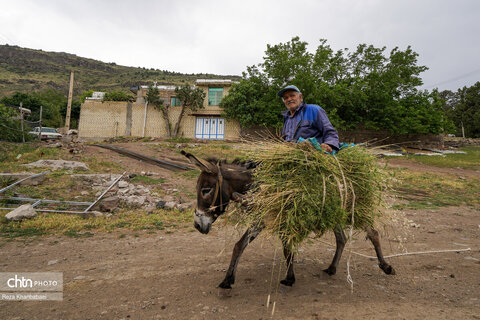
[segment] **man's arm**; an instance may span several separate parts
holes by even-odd
[[[327,115],[323,108],[319,108],[316,119],[319,128],[322,128],[323,140],[323,144],[327,144],[333,149],[339,151],[339,138],[337,132],[329,120]],[[329,150],[324,150],[327,151]]]

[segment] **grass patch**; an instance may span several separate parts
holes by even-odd
[[[42,147],[42,144],[37,142],[25,143],[10,143],[2,142],[2,146],[0,150],[0,172],[20,172],[24,171],[39,172],[45,171],[45,168],[27,168],[23,165],[29,163],[42,159],[58,159],[61,152],[61,150],[57,148],[52,148]]]
[[[458,167],[466,169],[480,169],[480,146],[470,146],[459,149],[468,153],[464,154],[446,154],[445,157],[439,156],[422,156],[410,155],[405,158],[421,163],[432,166],[450,168],[456,168]]]
[[[184,137],[174,137],[166,139],[165,140],[165,141],[173,143],[189,143],[193,140],[192,139]]]
[[[480,208],[480,199],[478,196],[480,193],[480,180],[472,178],[468,179],[463,179],[453,176],[429,173],[413,172],[403,169],[392,169],[392,172],[399,182],[395,187],[395,194],[401,199],[407,202],[403,204],[395,205],[393,209],[429,209],[447,206],[468,206],[476,208]]]
[[[169,230],[182,228],[186,223],[191,224],[193,212],[189,210],[183,212],[177,211],[171,211],[155,210],[153,214],[148,215],[142,210],[124,210],[113,216],[107,217],[83,218],[77,215],[61,214],[53,213],[45,215],[40,215],[32,219],[21,221],[13,221],[9,222],[4,218],[2,213],[0,219],[0,237],[10,239],[37,236],[48,234],[61,234],[67,236],[76,238],[93,236],[95,231],[131,230]]]
[[[153,178],[148,176],[142,176],[138,175],[131,179],[131,182],[137,182],[150,185],[155,185],[165,183],[165,179],[162,178],[158,179]]]

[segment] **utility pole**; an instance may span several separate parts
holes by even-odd
[[[70,128],[71,111],[73,92],[74,73],[72,70],[70,78],[70,82],[68,98],[67,109],[65,125],[65,134],[67,134]]]
[[[43,106],[40,106],[39,124],[39,133],[38,140],[41,141],[42,125],[42,118]]]

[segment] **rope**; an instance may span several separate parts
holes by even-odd
[[[402,256],[415,255],[427,254],[438,253],[459,252],[471,251],[473,249],[469,248],[465,248],[467,249],[453,249],[437,250],[427,251],[411,252],[396,254],[385,256],[383,257],[385,258],[389,258]],[[357,255],[360,256],[371,259],[377,259],[377,257],[367,255],[353,251],[351,251],[352,253]],[[332,247],[336,247],[335,246],[327,242],[322,240],[317,240],[320,242]]]

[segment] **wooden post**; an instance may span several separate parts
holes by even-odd
[[[23,110],[23,104],[24,103],[20,102],[20,107],[21,123],[22,139],[23,143],[25,143],[24,128]]]
[[[72,70],[70,78],[70,82],[68,98],[67,108],[65,124],[65,134],[67,134],[70,128],[71,109],[72,103],[73,91],[74,73]]]
[[[40,106],[39,124],[39,133],[38,140],[41,141],[42,124],[42,118],[43,106]]]

